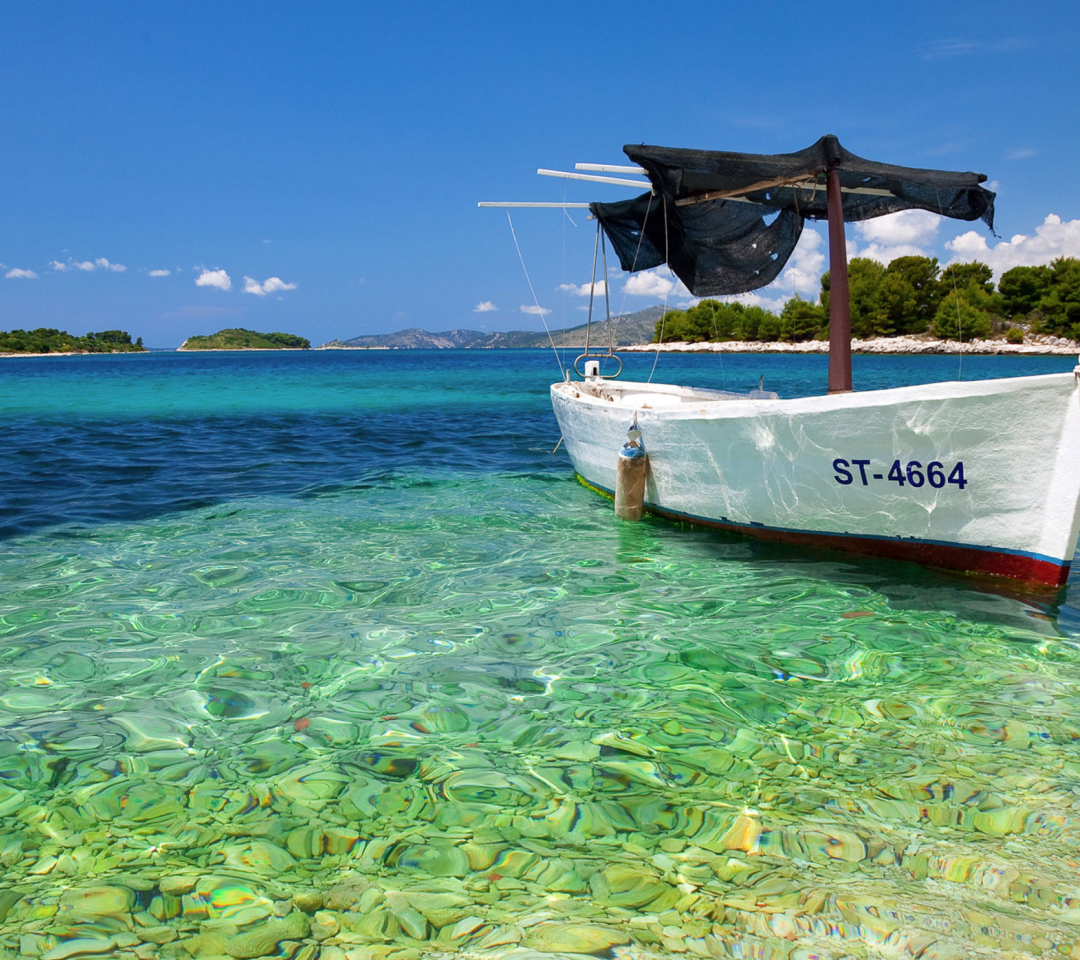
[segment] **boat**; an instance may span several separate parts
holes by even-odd
[[[830,259],[829,373],[826,394],[789,400],[762,390],[746,395],[649,382],[626,382],[603,374],[587,348],[584,372],[551,385],[551,398],[564,446],[580,479],[603,493],[617,495],[620,455],[629,434],[645,473],[641,507],[645,512],[769,540],[882,557],[1009,580],[1040,589],[1065,584],[1076,549],[1080,511],[1080,365],[1072,373],[927,385],[858,392],[853,391],[844,223],[916,208],[993,227],[994,194],[983,186],[986,176],[897,166],[862,159],[827,135],[805,150],[790,154],[760,155],[629,145],[623,149],[634,165],[613,170],[646,174],[649,190],[634,199],[588,206],[629,272],[668,265],[695,297],[737,294],[766,285],[781,272],[807,219],[828,220]]]

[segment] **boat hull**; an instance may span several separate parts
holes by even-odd
[[[1045,376],[931,385],[799,399],[732,399],[679,387],[599,380],[552,385],[553,407],[575,470],[588,484],[613,491],[617,453],[636,417],[649,457],[645,506],[654,513],[771,540],[885,557],[1045,585],[1064,584],[1075,551],[1080,518],[1080,398],[1074,373]]]

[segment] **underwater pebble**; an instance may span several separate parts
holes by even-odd
[[[293,912],[283,919],[271,919],[252,929],[225,939],[223,946],[224,953],[238,960],[249,960],[275,953],[281,941],[302,939],[308,936],[310,931],[310,923],[306,915],[300,912]]]
[[[315,912],[311,923],[310,936],[317,940],[324,940],[337,935],[341,929],[337,918],[333,913],[319,910]]]
[[[150,943],[159,945],[170,942],[176,939],[178,935],[174,928],[167,926],[157,926],[153,927],[142,928],[137,931],[137,935],[140,940]]]
[[[195,886],[198,877],[182,876],[171,876],[160,879],[158,883],[158,888],[162,894],[167,894],[173,896],[181,896],[190,892]]]
[[[86,917],[105,916],[115,916],[127,913],[134,902],[134,895],[131,890],[122,887],[102,885],[64,892],[60,899],[60,912],[66,912],[76,916]]]
[[[616,928],[590,924],[560,924],[542,923],[527,931],[525,942],[528,947],[543,952],[559,952],[592,954],[607,950],[615,946],[627,944],[631,941],[628,936]]]
[[[113,939],[87,939],[79,938],[67,941],[41,955],[41,960],[64,960],[74,957],[98,955],[112,953],[117,945]]]
[[[324,898],[323,894],[313,891],[306,891],[292,896],[292,902],[295,907],[307,914],[313,914],[324,906]]]

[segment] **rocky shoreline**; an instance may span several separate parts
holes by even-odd
[[[975,340],[963,343],[949,340],[925,339],[914,337],[886,337],[863,340],[852,339],[852,354],[939,354],[944,355],[967,354],[990,355],[1080,355],[1080,343],[1062,338],[1043,336],[1028,336],[1023,343],[1014,344],[999,340]],[[752,341],[689,342],[670,342],[660,345],[655,343],[620,347],[618,351],[643,352],[709,353],[776,353],[823,354],[829,352],[829,341],[812,340],[794,343]]]

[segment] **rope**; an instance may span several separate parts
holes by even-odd
[[[610,303],[608,279],[608,272],[606,256],[606,238],[601,231],[601,244],[602,260],[605,289],[605,299],[606,321],[609,335],[608,352],[610,356],[613,352],[615,339],[610,309]]]
[[[638,242],[630,272],[632,274],[636,269],[636,265],[639,257],[641,245],[646,233],[647,224],[653,200],[651,196],[643,220]],[[615,333],[617,334],[618,325],[621,318],[625,311],[626,300],[627,294],[624,286],[623,296],[618,315],[615,321]]]
[[[963,356],[962,347],[962,320],[960,300],[956,280],[955,270],[952,276],[953,288],[954,296],[956,301],[958,329],[957,334],[960,345],[960,351],[958,354],[958,370],[957,379],[962,381],[962,360]]]
[[[597,254],[601,232],[601,227],[598,219],[596,238],[594,242],[594,253],[590,286],[585,350],[585,354],[589,356],[591,339],[591,321],[593,310],[595,287],[595,280],[597,260]]]
[[[560,377],[565,374],[564,368],[550,330],[547,324],[544,312],[538,301],[516,237],[511,216],[508,209],[507,213],[508,221],[518,255],[539,315],[543,323],[560,370]]]
[[[963,356],[962,347],[962,320],[958,290],[956,282],[956,275],[954,271],[952,278],[954,295],[956,300],[958,325],[957,336],[960,343],[960,352],[958,352],[958,370],[957,379],[962,381],[962,360]],[[941,203],[939,190],[935,187],[935,194],[939,208],[939,215],[944,216],[943,209]]]
[[[662,344],[667,312],[668,291],[665,291],[664,298],[660,337],[654,357],[654,362],[647,382],[651,383],[654,375]],[[668,265],[669,251],[668,222],[666,207],[666,195],[663,195],[664,235],[664,262]]]
[[[709,300],[712,313],[712,328],[714,336],[714,343],[718,342],[718,333],[716,325],[716,314],[715,301]],[[723,356],[724,351],[720,350],[719,352],[722,377],[723,389],[726,390],[726,375],[724,367]]]

